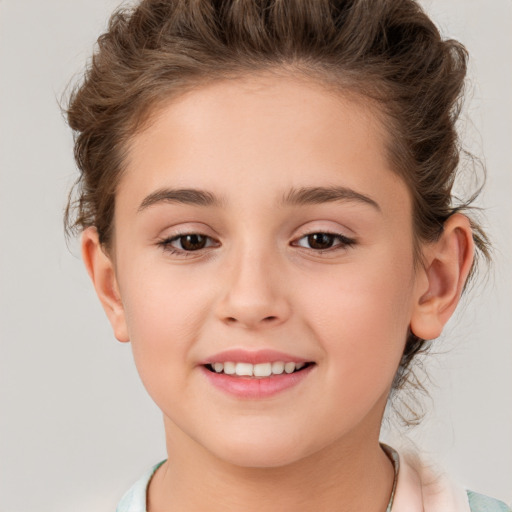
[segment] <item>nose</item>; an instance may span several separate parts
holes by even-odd
[[[287,285],[284,273],[278,262],[279,256],[246,250],[243,254],[231,258],[224,275],[221,297],[217,304],[217,316],[223,323],[251,330],[280,325],[289,318],[291,309],[287,294]]]

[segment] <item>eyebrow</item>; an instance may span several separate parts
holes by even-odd
[[[304,187],[291,189],[282,199],[282,205],[290,205],[297,206],[317,204],[342,201],[354,201],[363,203],[371,206],[380,212],[381,208],[377,202],[371,198],[356,191],[351,188],[336,186],[330,187]]]
[[[158,203],[175,203],[200,206],[219,206],[222,201],[216,196],[210,192],[197,189],[172,189],[167,188],[163,189],[160,189],[146,196],[137,210],[140,212]]]
[[[281,200],[281,206],[303,206],[308,205],[342,201],[355,201],[370,205],[380,212],[381,209],[377,202],[367,196],[347,187],[333,186],[331,187],[309,187],[293,188],[284,195]],[[224,202],[212,193],[204,190],[188,188],[180,189],[162,188],[146,196],[137,210],[140,212],[158,203],[175,203],[199,206],[219,206]]]

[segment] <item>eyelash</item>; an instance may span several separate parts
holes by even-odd
[[[195,232],[191,232],[189,233],[181,233],[164,239],[159,241],[158,244],[164,251],[169,253],[173,255],[177,255],[187,257],[200,252],[206,249],[216,246],[215,243],[208,246],[193,250],[180,249],[173,246],[172,243],[180,240],[186,237],[190,237],[194,236],[203,238],[207,240],[207,244],[213,240],[212,238],[208,236],[201,233]]]
[[[302,247],[313,251],[316,253],[324,254],[323,253],[345,249],[354,246],[356,242],[356,240],[349,238],[344,235],[340,233],[335,233],[327,231],[313,231],[315,232],[308,233],[299,238],[295,243],[295,246]],[[327,236],[332,238],[332,244],[337,240],[338,244],[332,246],[324,249],[314,249],[311,247],[307,248],[298,244],[299,241],[318,235],[322,235]]]
[[[356,240],[349,238],[342,234],[325,231],[316,231],[308,233],[297,239],[291,245],[303,248],[321,254],[328,252],[332,252],[352,247],[356,244]],[[193,250],[179,249],[171,245],[175,242],[186,237],[194,236],[204,238],[208,241],[214,240],[205,234],[191,232],[189,233],[182,233],[160,240],[157,244],[165,251],[173,255],[177,255],[187,257],[207,249],[218,246],[218,242]],[[304,247],[297,242],[317,235],[325,235],[332,238],[332,244],[337,240],[340,243],[324,249],[315,249],[311,247]]]

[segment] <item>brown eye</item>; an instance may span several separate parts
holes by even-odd
[[[327,251],[332,249],[334,251],[338,249],[342,250],[352,246],[357,242],[341,234],[338,234],[326,232],[317,232],[305,235],[292,244],[293,245],[316,251]]]
[[[194,251],[202,249],[206,247],[208,238],[206,236],[198,234],[189,234],[187,235],[180,236],[177,240],[182,249],[186,251]]]
[[[314,249],[323,250],[331,248],[333,246],[336,236],[328,233],[314,233],[307,236],[307,241],[310,248]]]
[[[191,255],[194,252],[199,253],[195,256],[201,256],[205,252],[212,248],[219,247],[221,244],[210,236],[198,233],[185,233],[163,239],[157,243],[164,251],[178,257],[183,257]]]

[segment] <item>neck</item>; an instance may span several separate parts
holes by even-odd
[[[241,467],[222,460],[201,448],[192,451],[185,445],[194,441],[173,438],[167,439],[170,458],[156,473],[151,482],[148,495],[148,512],[179,512],[203,510],[207,507],[210,512],[244,511],[248,512],[293,510],[297,512],[315,511],[322,512],[364,510],[368,512],[384,512],[390,497],[394,476],[392,464],[380,447],[377,432],[368,437],[369,433],[338,442],[310,456],[280,467],[262,468]]]

